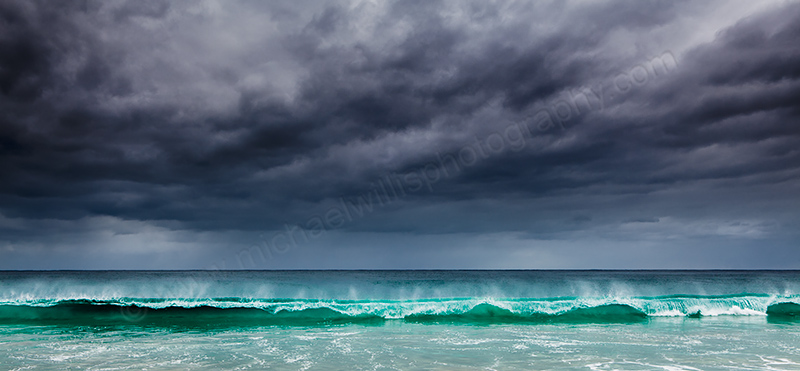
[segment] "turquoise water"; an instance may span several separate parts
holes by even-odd
[[[558,369],[636,370],[749,369],[799,370],[800,358],[800,271],[423,271],[214,271],[210,272],[0,272],[0,369],[383,369],[495,369],[499,370]]]

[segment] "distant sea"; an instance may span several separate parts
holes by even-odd
[[[102,271],[0,272],[0,369],[117,370],[209,369],[366,370],[530,370],[535,369],[660,370],[732,369],[741,370],[800,370],[800,271],[534,271]]]

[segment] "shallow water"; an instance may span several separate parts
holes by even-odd
[[[340,369],[496,369],[500,370],[559,369],[635,370],[748,369],[800,370],[800,322],[794,306],[799,302],[800,272],[745,272],[471,271],[344,271],[304,272],[0,272],[0,364],[3,369]]]

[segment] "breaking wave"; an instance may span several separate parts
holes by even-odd
[[[0,272],[0,322],[105,324],[132,323],[203,325],[230,325],[360,323],[382,323],[386,321],[472,323],[637,322],[662,317],[730,317],[761,316],[780,321],[793,321],[800,316],[800,272],[796,271],[203,271],[147,272],[109,271],[105,272]]]
[[[297,325],[343,323],[371,323],[397,320],[422,323],[548,323],[557,322],[580,323],[620,323],[645,321],[654,317],[763,316],[789,319],[800,318],[800,297],[779,297],[745,294],[724,296],[686,296],[594,298],[574,297],[531,299],[462,298],[411,300],[326,300],[220,298],[194,299],[163,299],[121,298],[105,300],[85,299],[45,299],[10,302],[0,302],[0,323],[65,323],[88,324],[124,324],[129,323],[191,325]]]

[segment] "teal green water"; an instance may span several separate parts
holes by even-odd
[[[757,369],[798,370],[800,361],[800,271],[697,271],[675,272],[631,271],[366,271],[272,272],[0,272],[0,369],[445,369],[567,369],[628,370]]]

